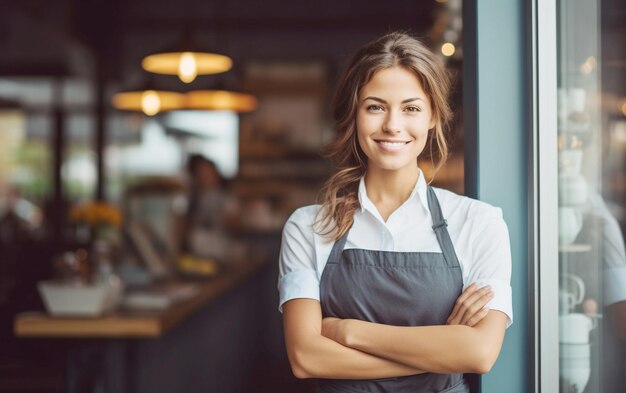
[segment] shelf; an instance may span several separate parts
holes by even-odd
[[[592,248],[590,244],[579,244],[573,243],[575,244],[559,245],[559,252],[570,253],[575,253],[588,252],[592,250]]]
[[[233,192],[237,195],[243,197],[256,197],[260,195],[288,197],[295,191],[312,192],[315,194],[320,189],[322,182],[318,180],[318,182],[307,179],[302,179],[298,180],[250,180],[242,181],[233,185]]]
[[[325,160],[320,151],[304,149],[279,143],[270,144],[264,143],[243,143],[242,141],[239,151],[240,160],[244,161],[253,160],[268,160],[279,159],[297,161],[323,161]]]
[[[322,182],[328,177],[330,170],[328,163],[322,161],[296,162],[287,160],[273,161],[266,160],[265,162],[241,162],[239,176],[241,180],[294,180],[299,179],[318,180]]]

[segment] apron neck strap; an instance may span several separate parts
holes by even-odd
[[[333,247],[329,256],[328,262],[331,263],[339,263],[341,259],[341,255],[345,246],[345,244],[347,240],[348,234],[350,230],[348,229],[344,235],[334,243]]]
[[[428,204],[432,219],[433,224],[432,228],[435,233],[447,265],[450,267],[459,266],[458,259],[455,252],[454,247],[447,229],[447,222],[444,218],[439,202],[434,190],[431,186],[427,186],[427,190]]]
[[[447,230],[447,222],[443,217],[442,211],[438,200],[432,187],[428,185],[427,189],[428,205],[433,223],[432,227],[435,233],[447,265],[451,267],[459,266],[458,258],[455,252],[453,244]],[[346,243],[350,229],[342,237],[335,242],[328,259],[329,263],[339,263],[341,260],[341,255]]]

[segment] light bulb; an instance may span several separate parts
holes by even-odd
[[[197,74],[197,65],[196,60],[192,52],[184,52],[181,56],[179,64],[178,77],[185,83],[190,83],[196,78]]]
[[[445,42],[441,47],[441,51],[443,55],[448,57],[452,56],[455,52],[455,47],[452,43],[448,42]]]
[[[161,105],[161,101],[157,93],[153,90],[148,90],[142,93],[141,103],[142,110],[146,115],[151,116],[157,114],[160,110]]]

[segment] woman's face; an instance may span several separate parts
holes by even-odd
[[[377,72],[373,77],[360,91],[356,123],[359,144],[368,159],[368,168],[394,171],[403,170],[415,171],[417,158],[424,148],[429,130],[434,127],[434,123],[429,98],[423,90],[421,83],[414,73],[404,68],[398,67],[391,67]]]

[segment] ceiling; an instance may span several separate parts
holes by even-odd
[[[141,74],[140,63],[143,56],[173,45],[186,33],[190,33],[198,43],[233,57],[236,67],[251,61],[322,62],[334,70],[357,46],[374,37],[390,30],[409,30],[420,36],[427,36],[436,18],[445,8],[434,0],[349,1],[325,0],[309,1],[255,0],[218,1],[196,0],[4,0],[0,6],[0,47],[8,55],[0,57],[0,75],[88,75],[94,72],[94,64],[100,64],[107,80],[124,82],[136,74]]]
[[[266,0],[0,0],[0,76],[63,76],[92,78],[98,69],[107,82],[115,86],[132,85],[147,75],[139,66],[144,55],[173,46],[184,33],[191,33],[198,43],[233,57],[235,68],[230,74],[239,75],[245,65],[253,62],[322,63],[330,80],[334,79],[340,66],[354,49],[368,40],[390,30],[402,29],[411,31],[429,41],[437,42],[452,22],[449,17],[451,4],[461,5],[461,0],[448,0],[446,4],[433,0],[406,0],[366,1],[328,0],[304,1]],[[625,67],[626,5],[622,0],[601,0],[603,35],[602,57],[605,62],[603,70],[603,88],[617,97],[626,97]],[[154,76],[164,88],[173,89],[181,88],[176,78]],[[199,82],[209,80],[213,77],[200,77]]]

